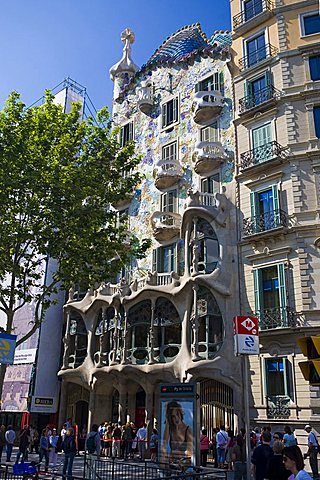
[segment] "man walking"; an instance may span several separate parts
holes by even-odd
[[[11,457],[13,446],[16,436],[15,432],[13,429],[12,425],[9,425],[5,434],[6,446],[6,461],[9,462],[11,461]]]
[[[270,431],[266,430],[261,434],[261,444],[256,447],[254,451],[251,460],[252,465],[253,463],[253,470],[255,474],[255,480],[264,480],[266,474],[267,466],[269,458],[273,456],[273,451],[270,445],[272,439]]]
[[[305,426],[305,430],[308,434],[308,450],[307,454],[309,455],[309,461],[313,476],[314,480],[319,478],[318,465],[318,461],[317,457],[319,450],[319,445],[317,437],[314,431],[312,431],[312,427],[308,424],[306,425]]]
[[[144,422],[144,425],[140,428],[138,430],[136,436],[137,437],[139,456],[142,461],[143,460],[145,459],[146,448],[147,438],[147,426]]]
[[[217,460],[218,468],[224,468],[226,450],[228,441],[228,435],[226,431],[225,430],[225,426],[221,425],[219,430],[216,435],[217,456]]]

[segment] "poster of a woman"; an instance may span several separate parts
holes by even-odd
[[[193,400],[177,400],[173,399],[169,401],[163,401],[161,407],[161,416],[162,420],[161,424],[160,451],[161,462],[166,463],[179,463],[184,458],[189,458],[192,462],[194,458],[193,420]]]

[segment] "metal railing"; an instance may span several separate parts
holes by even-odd
[[[254,148],[250,150],[240,154],[240,169],[244,170],[250,167],[264,163],[271,160],[275,158],[287,158],[286,149],[277,142],[276,141],[272,141],[262,145]]]
[[[243,221],[243,232],[244,236],[248,236],[257,234],[282,227],[284,228],[288,227],[288,217],[287,213],[280,209],[276,209],[269,212],[266,212],[253,217],[245,218]]]
[[[274,4],[268,0],[257,0],[249,7],[251,8],[246,8],[242,11],[233,17],[233,28],[235,29],[240,27],[248,21],[254,18],[260,14],[267,11],[271,12],[274,8]]]
[[[267,330],[277,328],[281,328],[296,327],[300,326],[300,322],[298,321],[298,317],[297,313],[289,307],[278,307],[274,308],[269,308],[260,310],[255,312],[255,314],[259,320],[259,326],[260,330]]]
[[[115,458],[94,460],[88,454],[84,461],[84,478],[100,480],[126,480],[159,480],[161,479],[180,480],[184,479],[189,480],[201,479],[202,480],[210,480],[227,479],[227,472],[216,469],[203,469],[200,467],[190,467],[187,472],[182,470],[178,467],[173,465],[159,465],[149,461],[139,462],[132,461],[130,462],[124,462]]]
[[[276,56],[278,53],[278,48],[268,43],[262,47],[243,57],[239,59],[239,66],[240,72],[251,67],[266,59]]]
[[[271,100],[278,101],[281,96],[281,92],[277,89],[271,85],[270,85],[254,93],[248,95],[244,97],[239,100],[239,114],[242,114]]]
[[[266,396],[267,404],[267,417],[274,419],[288,419],[290,416],[290,410],[289,405],[291,400],[288,396],[284,395],[276,395],[272,396]]]

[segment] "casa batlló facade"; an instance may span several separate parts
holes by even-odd
[[[197,23],[178,31],[165,41],[145,65],[138,69],[130,56],[135,34],[128,28],[122,33],[123,57],[110,71],[114,86],[113,121],[120,129],[120,143],[133,139],[142,158],[140,168],[145,178],[133,194],[131,200],[114,206],[119,212],[119,221],[125,218],[137,238],[152,238],[152,247],[145,259],[133,262],[125,268],[117,282],[104,283],[96,290],[90,290],[79,300],[72,292],[65,307],[66,327],[63,366],[59,373],[62,380],[60,418],[73,417],[79,425],[108,420],[125,422],[129,419],[138,425],[158,419],[160,383],[197,382],[200,390],[200,423],[210,430],[221,423],[235,427],[243,421],[242,400],[241,364],[233,353],[233,318],[239,311],[236,210],[235,205],[235,168],[231,74],[229,69],[231,34],[221,31],[208,40]]]

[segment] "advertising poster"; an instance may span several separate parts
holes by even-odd
[[[195,385],[180,384],[182,385],[161,386],[160,407],[160,415],[159,452],[160,462],[164,464],[175,464],[183,466],[192,465],[196,465],[197,439],[198,435],[196,417],[196,396]]]

